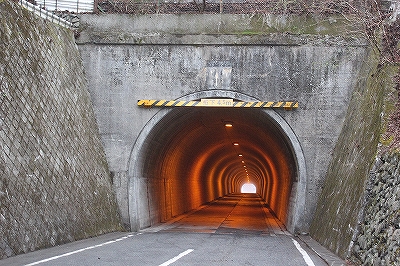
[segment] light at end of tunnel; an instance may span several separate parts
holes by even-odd
[[[241,193],[256,193],[256,186],[254,184],[250,183],[245,183],[247,184],[243,184],[241,188]]]

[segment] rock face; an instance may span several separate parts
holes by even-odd
[[[367,188],[366,201],[363,218],[359,227],[359,233],[354,242],[353,249],[353,257],[363,265],[400,265],[400,155],[396,153],[394,154],[386,154],[377,159]]]

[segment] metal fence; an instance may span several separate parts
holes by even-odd
[[[203,13],[253,14],[278,13],[304,14],[318,12],[323,13],[352,13],[356,9],[364,9],[370,6],[369,1],[361,0],[27,0],[40,7],[49,11],[75,13],[92,13],[90,12],[109,13],[140,14],[155,14],[159,13],[172,14],[177,14],[188,13],[190,14]],[[386,5],[388,10],[390,5],[400,0],[379,0],[381,1],[372,1],[385,9]]]
[[[34,3],[35,4],[47,10],[52,11],[65,11],[75,13],[89,13],[94,11],[94,0],[35,0]]]
[[[71,20],[65,19],[59,16],[54,14],[51,12],[44,9],[40,6],[38,6],[23,0],[19,0],[18,3],[23,7],[32,12],[38,16],[42,18],[67,28],[75,28],[75,27]]]

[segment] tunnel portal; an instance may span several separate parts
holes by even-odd
[[[290,202],[294,196],[293,190],[294,184],[298,182],[297,165],[291,144],[279,125],[264,111],[260,109],[212,108],[196,108],[187,107],[170,109],[152,128],[148,133],[140,149],[135,165],[135,174],[133,178],[133,190],[129,193],[138,195],[130,204],[131,224],[135,224],[140,229],[163,222],[231,193],[240,193],[243,185],[250,182],[257,188],[257,193],[268,204],[270,208],[283,223],[287,222],[290,209]]]

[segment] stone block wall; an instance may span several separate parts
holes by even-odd
[[[363,218],[360,224],[359,231],[353,245],[352,255],[354,260],[363,265],[400,265],[400,154],[396,153],[387,153],[378,157],[375,164],[367,187],[366,198],[366,205],[364,209]]]
[[[108,169],[84,76],[82,61],[71,31],[52,24],[37,17],[23,9],[14,2],[0,1],[0,179],[0,259],[38,249],[93,236],[120,229],[119,217]]]

